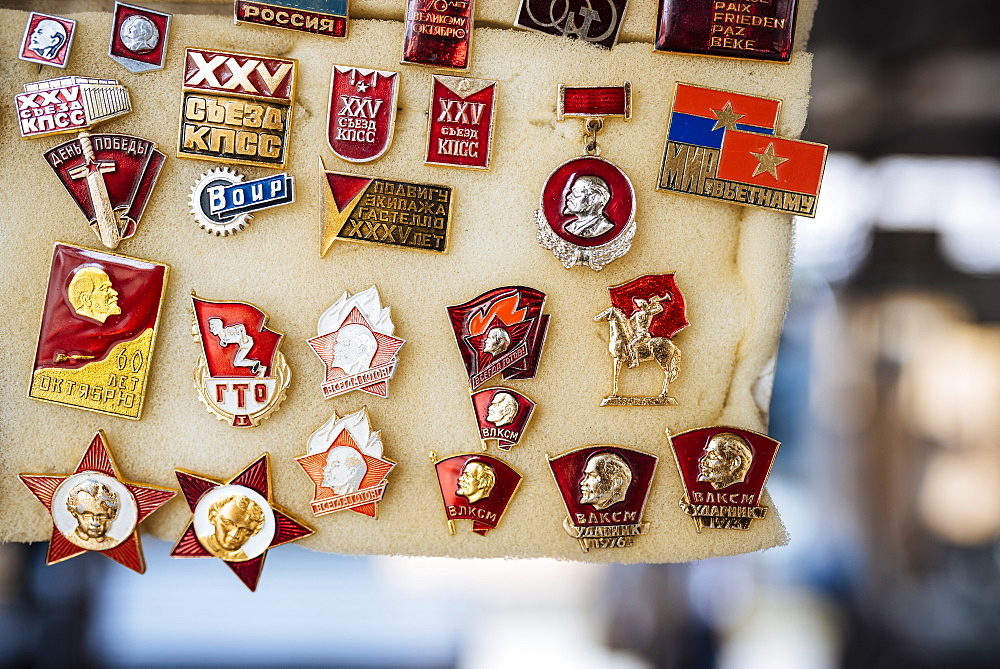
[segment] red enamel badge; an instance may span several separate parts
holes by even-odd
[[[497,81],[440,75],[433,75],[432,84],[427,149],[425,162],[429,164],[477,169],[489,169],[493,124]]]
[[[478,388],[491,378],[502,373],[504,379],[527,379],[534,378],[548,326],[549,315],[542,313],[546,295],[540,291],[522,286],[508,286],[491,290],[464,304],[447,307],[454,334],[473,390]]]
[[[776,0],[765,2],[729,2],[718,0],[660,0],[657,29],[654,49],[658,51],[675,52],[785,62],[790,61],[795,25],[797,0]]]
[[[693,519],[698,533],[704,528],[748,530],[753,520],[765,518],[768,507],[760,506],[760,497],[780,443],[766,435],[744,429],[722,426],[714,426],[694,429],[675,435],[667,434],[684,487],[685,493],[680,502],[681,509]]]
[[[103,431],[98,431],[74,472],[63,475],[39,474],[20,474],[19,478],[52,515],[53,529],[46,560],[46,564],[54,564],[89,551],[100,552],[119,563],[141,574],[146,570],[137,525],[178,493],[174,490],[132,482],[122,478],[115,463]]]
[[[172,15],[116,1],[109,48],[109,56],[131,72],[138,73],[162,69],[164,65],[171,16]]]
[[[483,536],[496,527],[521,481],[522,475],[499,459],[480,454],[457,454],[434,463],[445,509],[450,534],[455,534],[455,520],[472,520],[472,532]]]
[[[381,157],[388,149],[392,141],[397,107],[398,72],[333,65],[328,115],[328,143],[333,153],[343,160],[360,163],[373,161]]]
[[[486,451],[486,441],[496,441],[498,449],[506,451],[520,442],[535,407],[535,402],[526,396],[512,389],[503,387],[494,387],[472,393],[471,398],[483,447]]]
[[[268,549],[306,537],[314,533],[312,529],[272,502],[272,489],[269,465],[269,454],[265,453],[235,476],[225,481],[183,470],[175,470],[176,476],[193,517],[170,553],[172,557],[183,558],[217,557],[223,561],[252,592],[256,590]]]
[[[474,0],[407,0],[402,63],[464,70],[469,67],[474,11]]]
[[[549,464],[568,512],[563,528],[576,539],[585,553],[592,548],[623,548],[633,545],[638,535],[648,532],[649,523],[643,521],[643,511],[650,489],[658,457],[619,445],[593,445],[574,450],[549,460]]]
[[[66,68],[76,28],[76,20],[35,12],[30,12],[19,52],[20,60],[61,68]]]

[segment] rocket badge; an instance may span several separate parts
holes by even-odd
[[[141,414],[169,267],[164,264],[58,243],[54,249],[28,398],[139,420]]]
[[[108,55],[132,73],[140,73],[162,69],[164,64],[171,15],[169,14],[116,1]]]
[[[515,26],[542,33],[580,40],[609,50],[616,44],[629,0],[605,0],[601,2],[592,2],[588,0],[521,0],[515,22]]]
[[[328,145],[336,156],[348,162],[363,163],[376,160],[384,155],[392,142],[397,106],[399,72],[334,65],[332,70],[327,127]]]
[[[291,379],[291,371],[279,349],[283,334],[266,327],[268,315],[255,306],[246,302],[205,300],[192,293],[195,321],[195,337],[200,343],[202,351],[194,372],[194,381],[201,400],[210,412],[233,427],[253,428],[277,409],[284,398]]]
[[[703,528],[748,530],[754,519],[763,519],[769,507],[759,505],[761,494],[780,443],[764,434],[724,425],[693,429],[673,436],[667,430],[667,439],[671,446],[685,492],[679,503],[681,509],[694,520],[696,531],[700,533]]]
[[[654,51],[671,52],[782,62],[790,61],[795,26],[795,19],[798,0],[777,0],[766,2],[739,3],[727,2],[701,2],[660,0]]]
[[[627,175],[613,163],[601,157],[596,135],[603,128],[603,119],[609,117],[631,118],[631,84],[627,82],[620,86],[570,87],[560,84],[558,91],[558,121],[568,116],[586,118],[585,155],[568,160],[553,170],[543,186],[539,208],[535,214],[538,241],[542,247],[551,251],[567,269],[581,264],[598,271],[630,250],[636,228],[634,217],[636,205],[634,189]]]
[[[656,456],[622,446],[601,444],[588,446],[570,451],[548,461],[568,513],[563,525],[568,534],[578,541],[584,553],[593,548],[622,548],[633,546],[638,535],[647,533],[650,523],[643,520],[643,510],[647,499],[658,460]]]
[[[134,235],[165,160],[164,154],[158,151],[154,142],[133,136],[112,134],[91,134],[84,131],[75,139],[56,146],[43,154],[46,160],[88,221],[92,229],[104,246],[115,250],[121,241]]]
[[[668,385],[678,376],[681,351],[672,341],[673,336],[688,326],[684,299],[672,273],[644,275],[625,283],[609,287],[611,306],[594,317],[594,321],[607,321],[609,325],[609,352],[613,360],[613,392],[601,401],[601,406],[653,406],[676,405],[677,401],[668,395]],[[618,391],[618,378],[623,365],[631,369],[646,361],[655,361],[663,371],[664,377],[661,393],[656,396],[619,396]]]
[[[679,83],[675,89],[657,190],[679,193],[814,218],[827,154],[827,145],[775,136],[781,100]]]
[[[428,134],[425,164],[485,170],[489,169],[497,85],[498,81],[433,74],[432,79],[430,107],[428,117]]]
[[[499,373],[506,380],[521,380],[534,378],[549,322],[549,315],[542,313],[546,295],[538,290],[522,286],[506,286],[488,291],[464,304],[447,307],[448,316],[468,375],[471,389],[475,390]]]
[[[339,418],[335,411],[330,419],[310,436],[306,455],[295,459],[316,486],[311,506],[315,517],[347,509],[377,519],[377,503],[382,500],[387,484],[387,476],[396,463],[383,458],[383,445],[379,431],[372,431],[366,408]]]
[[[243,230],[251,219],[253,212],[294,202],[294,178],[286,173],[263,177],[245,182],[242,174],[225,167],[219,167],[202,174],[191,189],[189,203],[191,212],[201,228],[217,236],[227,236]]]
[[[243,22],[331,37],[346,37],[348,20],[348,0],[234,0],[234,18],[237,25]]]
[[[19,478],[51,514],[53,529],[45,564],[54,564],[90,551],[99,552],[142,575],[146,569],[137,525],[176,495],[178,491],[123,479],[114,460],[103,431],[99,429],[73,474],[19,474]]]
[[[315,531],[272,502],[273,494],[269,465],[269,454],[265,453],[235,476],[225,481],[179,469],[174,471],[182,492],[193,515],[192,519],[170,553],[173,558],[200,558],[215,557],[221,559],[252,592],[256,590],[268,549],[309,536]]]
[[[116,80],[67,76],[54,79],[23,84],[23,92],[14,96],[21,137],[26,138],[86,130],[98,124],[131,112],[129,91]]]
[[[471,520],[473,533],[484,536],[499,523],[523,476],[501,460],[482,454],[467,453],[459,454],[437,461],[435,453],[431,453],[443,500],[450,534],[455,535],[455,520]]]
[[[325,400],[356,390],[382,397],[388,397],[388,382],[394,374],[398,361],[398,352],[406,341],[393,336],[394,328],[388,307],[382,307],[376,285],[352,296],[346,291],[319,319],[317,336],[306,341],[325,365],[325,375],[321,387]]]
[[[76,29],[76,20],[35,12],[31,12],[28,17],[19,53],[19,59],[29,62],[61,68],[66,68]]]
[[[494,387],[470,393],[484,452],[487,448],[487,441],[495,441],[498,449],[508,451],[520,441],[536,405],[531,399],[515,390],[504,387]]]
[[[474,0],[440,0],[434,3],[423,0],[407,0],[405,20],[402,63],[465,70],[469,67],[474,14]]]

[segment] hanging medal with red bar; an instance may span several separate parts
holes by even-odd
[[[469,68],[474,11],[474,0],[407,0],[402,63],[465,70]]]
[[[630,250],[635,231],[635,193],[629,177],[612,162],[600,157],[597,135],[603,126],[603,119],[609,117],[631,118],[631,84],[626,82],[620,86],[571,87],[560,84],[558,94],[558,121],[568,117],[586,118],[585,155],[565,161],[551,173],[544,184],[539,208],[535,215],[538,240],[542,247],[551,251],[567,269],[581,264],[598,271]]]
[[[426,157],[427,164],[485,170],[489,168],[497,82],[491,80],[439,75],[433,75],[432,84]]]
[[[681,509],[693,519],[697,533],[705,528],[749,530],[753,520],[765,518],[768,508],[760,504],[760,497],[780,443],[766,435],[752,431],[728,426],[712,426],[694,429],[675,435],[667,434],[683,484],[685,493],[679,503]]]

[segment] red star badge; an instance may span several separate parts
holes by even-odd
[[[268,549],[312,535],[315,531],[272,503],[269,463],[269,454],[265,453],[235,476],[225,481],[182,470],[174,470],[183,494],[193,514],[193,518],[171,552],[171,556],[180,558],[219,557],[251,591],[255,591],[258,583]]]
[[[53,529],[46,562],[52,564],[66,560],[88,551],[97,551],[141,574],[146,570],[137,525],[177,494],[175,490],[131,482],[122,478],[107,445],[104,433],[99,429],[74,473],[61,475],[43,474],[20,474],[19,478],[52,515]]]

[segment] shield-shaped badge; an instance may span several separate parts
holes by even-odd
[[[346,161],[360,163],[368,162],[378,159],[388,150],[393,137],[398,85],[398,72],[333,65],[328,113],[328,144],[335,155]]]
[[[266,327],[268,315],[250,303],[205,300],[192,294],[196,326],[202,350],[195,372],[196,384],[200,399],[212,414],[236,427],[255,427],[281,404],[291,379],[291,373],[282,353],[278,349],[284,335]]]
[[[581,549],[586,553],[592,548],[623,548],[633,545],[636,537],[648,531],[649,523],[642,520],[642,513],[650,489],[658,458],[650,454],[616,445],[593,445],[574,450],[549,460],[549,464],[569,514],[564,522],[564,529],[579,542]]]
[[[455,520],[471,520],[473,524],[472,531],[483,536],[496,527],[518,487],[522,478],[521,474],[499,459],[485,455],[465,453],[452,456],[434,463],[445,509],[450,534],[455,534]]]
[[[693,429],[673,436],[667,434],[686,493],[680,501],[680,508],[692,518],[699,534],[703,528],[748,530],[754,519],[763,519],[769,507],[760,505],[760,497],[780,443],[764,434],[724,425]]]
[[[427,147],[425,162],[428,164],[484,170],[489,168],[497,85],[497,81],[441,75],[433,75],[432,80]]]
[[[506,378],[533,378],[548,324],[548,316],[542,314],[546,295],[538,290],[521,286],[508,286],[491,290],[464,304],[447,307],[454,334],[468,374],[471,387],[474,391],[495,375],[503,373]],[[527,369],[531,376],[524,376]]]
[[[472,393],[471,398],[484,451],[487,449],[486,441],[495,440],[499,449],[506,451],[519,443],[535,407],[535,402],[526,396],[512,389],[504,387],[494,387]]]

